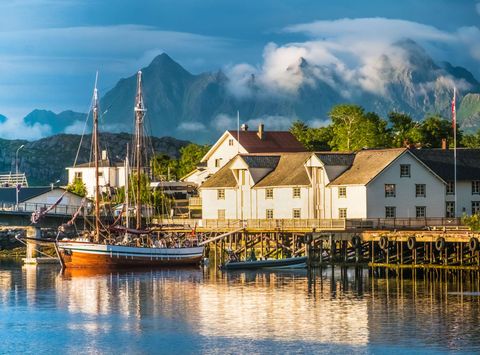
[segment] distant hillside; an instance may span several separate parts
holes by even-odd
[[[59,179],[63,185],[67,182],[67,174],[65,168],[73,165],[80,140],[80,135],[61,134],[31,142],[20,140],[8,140],[0,139],[0,173],[15,172],[15,152],[22,144],[26,145],[19,153],[19,172],[26,172],[28,180],[31,185],[46,185]],[[102,133],[100,137],[102,149],[106,149],[110,158],[123,159],[126,153],[126,145],[132,143],[132,135],[124,133]],[[151,140],[154,151],[165,153],[172,157],[178,157],[180,148],[188,144],[188,142],[169,137],[158,138],[153,136]],[[88,162],[90,157],[91,135],[84,137],[79,155],[78,163]]]

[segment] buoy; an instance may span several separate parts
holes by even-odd
[[[387,236],[382,236],[379,241],[379,245],[381,249],[385,250],[388,249],[389,245],[389,241]]]
[[[471,252],[477,251],[479,246],[479,242],[477,238],[473,237],[471,237],[469,241],[469,248]]]
[[[441,251],[445,249],[445,238],[441,237],[436,238],[435,247],[438,251]]]
[[[407,242],[407,246],[409,250],[412,250],[416,248],[417,246],[416,238],[414,236],[410,236],[409,238],[408,236]]]

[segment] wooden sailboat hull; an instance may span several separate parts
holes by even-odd
[[[101,268],[99,269],[112,268],[147,267],[187,266],[198,265],[202,259],[203,253],[203,247],[167,248],[154,248],[132,247],[117,245],[109,245],[86,242],[66,241],[59,241],[57,245],[59,256],[66,268]]]

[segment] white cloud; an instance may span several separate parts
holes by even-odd
[[[85,124],[85,121],[79,121],[77,120],[70,125],[65,128],[64,133],[71,134],[82,134],[85,132],[87,132],[87,128]]]
[[[183,131],[195,132],[198,131],[205,131],[206,129],[205,125],[203,123],[199,122],[183,122],[178,126],[178,130]]]
[[[406,76],[419,64],[409,58],[409,50],[421,50],[405,40],[412,40],[441,57],[438,43],[450,47],[460,46],[462,50],[458,53],[467,53],[474,58],[480,58],[480,30],[476,27],[464,27],[452,32],[443,31],[434,27],[410,21],[384,18],[368,18],[329,20],[288,26],[283,32],[302,34],[308,37],[307,41],[277,45],[270,42],[264,49],[263,64],[257,68],[243,64],[230,68],[232,92],[238,96],[248,95],[250,88],[245,83],[250,74],[254,74],[261,92],[294,95],[303,84],[313,86],[321,82],[331,87],[343,97],[347,99],[362,91],[366,91],[376,95],[388,97],[388,84],[395,80],[402,80],[396,76],[399,72]],[[440,60],[449,60],[458,65],[457,58],[436,58]],[[303,67],[303,59],[308,63],[308,67]],[[436,84],[434,78],[430,84]],[[426,73],[425,78],[433,73]],[[426,87],[430,82],[425,82]]]
[[[5,122],[0,123],[0,137],[6,139],[17,139],[36,140],[42,138],[46,136],[51,135],[52,131],[50,125],[36,123],[33,125],[27,125],[23,118],[7,118]]]

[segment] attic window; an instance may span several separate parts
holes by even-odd
[[[342,186],[338,188],[338,197],[341,198],[346,198],[347,193],[346,188],[345,186]]]
[[[301,196],[301,189],[298,187],[294,187],[293,190],[293,198],[300,198]]]
[[[231,137],[228,142],[229,146],[233,146],[234,145],[234,141]]]
[[[273,188],[269,188],[265,190],[265,199],[273,199]]]
[[[400,177],[409,177],[411,176],[410,171],[410,164],[401,164],[400,167]]]
[[[220,200],[224,200],[225,198],[225,190],[223,189],[218,189],[217,192],[217,199]]]

